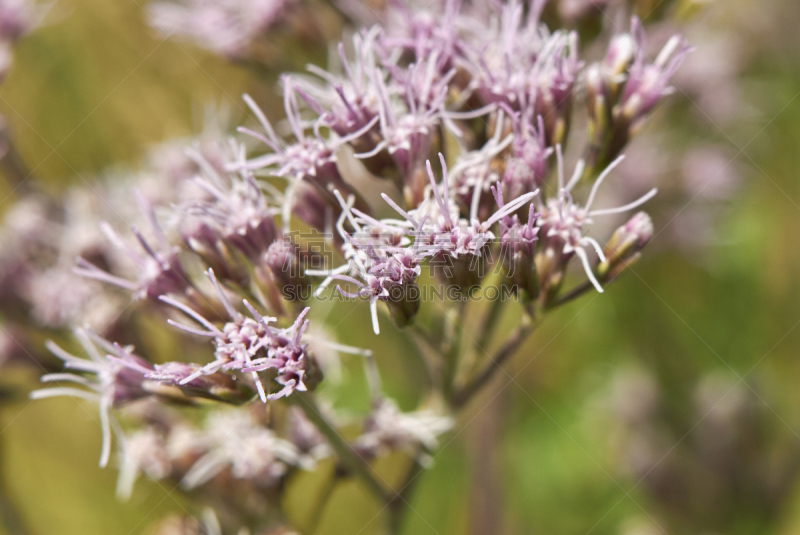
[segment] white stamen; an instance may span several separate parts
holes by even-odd
[[[372,321],[373,330],[376,335],[380,335],[380,331],[378,319],[377,302],[377,298],[372,298],[370,302],[371,317]]]
[[[576,247],[575,250],[576,255],[580,258],[586,274],[589,280],[599,293],[603,293],[604,291],[602,287],[595,277],[593,271],[590,266],[588,258],[585,252],[582,247]]]
[[[99,409],[100,417],[101,421],[102,435],[101,455],[99,465],[102,469],[107,466],[109,460],[111,447],[111,431],[109,410],[110,410],[108,399],[105,396],[100,398]]]
[[[572,176],[565,188],[567,192],[570,192],[579,181],[581,179],[583,172],[585,168],[585,161],[582,159],[577,162]]]
[[[249,95],[245,93],[242,97],[245,102],[254,114],[269,137],[276,145],[280,146],[279,138],[275,133],[270,122],[266,117],[261,109]]]
[[[588,236],[583,238],[583,240],[589,243],[595,250],[601,262],[605,262],[606,258],[600,245],[596,240]]]
[[[168,304],[182,311],[210,330],[220,335],[224,334],[218,328],[191,308],[176,300],[166,295],[159,296],[159,300]]]
[[[98,394],[70,387],[60,387],[58,388],[53,388],[34,390],[29,395],[31,399],[36,400],[61,396],[76,397],[90,401],[98,401],[99,397]]]
[[[606,167],[594,183],[587,201],[585,205],[585,210],[589,211],[594,200],[599,187],[608,175],[623,161],[625,157],[624,155],[621,155]]]
[[[645,203],[657,194],[658,188],[654,188],[638,199],[626,205],[615,208],[598,210],[591,211],[588,215],[592,216],[607,215],[619,213],[633,209]]]

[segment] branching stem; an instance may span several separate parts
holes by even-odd
[[[341,463],[349,472],[357,477],[384,503],[388,503],[392,496],[386,489],[375,477],[369,465],[339,433],[321,412],[313,396],[309,393],[301,393],[297,392],[289,399],[296,399],[295,403],[302,409],[307,417],[324,436],[336,453]]]

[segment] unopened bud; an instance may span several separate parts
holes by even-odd
[[[397,285],[389,290],[390,297],[386,300],[391,316],[397,327],[402,328],[412,324],[414,319],[420,308],[421,293],[418,284],[414,281],[401,287]]]
[[[401,328],[411,324],[420,307],[421,295],[417,280],[420,270],[417,260],[411,254],[398,254],[383,264],[376,267],[375,272],[380,275],[380,285],[386,291],[386,295],[380,299],[386,302],[396,325]]]
[[[529,212],[529,219],[528,224],[522,224],[518,222],[506,229],[501,238],[501,257],[506,267],[509,271],[509,277],[520,293],[523,301],[531,301],[537,298],[539,293],[539,283],[537,269],[535,261],[535,248],[539,228],[534,226],[538,214],[535,213],[532,205]]]
[[[616,230],[604,248],[605,261],[598,266],[598,274],[600,278],[606,281],[612,280],[617,276],[627,267],[638,259],[641,251],[651,238],[653,234],[653,225],[650,216],[644,212],[638,212],[629,221]]]
[[[610,108],[608,105],[607,93],[609,92],[603,75],[601,66],[597,64],[593,64],[587,69],[586,78],[587,106],[589,114],[588,129],[589,139],[600,145],[608,129],[610,120]]]
[[[210,267],[221,280],[231,281],[240,286],[245,287],[249,284],[249,274],[243,256],[231,250],[228,246],[226,241],[213,229],[204,223],[200,222],[192,228],[187,229],[182,232],[182,238],[190,250],[202,258],[206,265]]]
[[[291,295],[297,297],[299,288],[305,284],[309,284],[309,281],[304,278],[304,274],[301,266],[298,260],[298,249],[297,245],[286,239],[278,239],[270,245],[265,256],[265,261],[271,272],[273,280],[282,291],[285,296]]]
[[[515,120],[514,130],[515,136],[511,146],[511,153],[506,166],[502,181],[504,197],[512,199],[534,190],[543,183],[547,169],[547,160],[553,149],[547,149],[545,134],[545,126],[544,119],[540,116],[538,120],[538,128],[518,120]]]
[[[610,43],[605,57],[603,60],[603,67],[607,75],[611,77],[621,77],[628,69],[634,60],[638,47],[632,35],[628,34],[622,34],[614,37]]]

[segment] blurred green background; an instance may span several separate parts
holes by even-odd
[[[800,533],[800,276],[800,35],[800,5],[794,0],[710,2],[699,15],[707,26],[732,32],[748,57],[740,81],[744,113],[731,127],[695,129],[696,105],[676,95],[677,104],[659,113],[649,128],[672,128],[686,145],[711,140],[729,146],[743,178],[737,196],[723,202],[713,243],[688,253],[657,245],[680,216],[657,219],[652,251],[606,294],[588,296],[556,312],[528,342],[500,381],[462,415],[413,497],[405,534],[428,534],[482,533],[623,534],[676,533]],[[199,131],[205,103],[221,103],[243,117],[241,92],[260,92],[253,74],[184,43],[160,40],[147,26],[142,4],[132,0],[61,0],[49,15],[50,24],[18,43],[12,72],[0,88],[0,107],[19,150],[41,186],[56,189],[91,179],[107,167],[125,162],[135,166],[151,144]],[[73,399],[30,403],[24,398],[5,403],[0,410],[0,449],[3,486],[30,534],[138,534],[164,515],[189,507],[176,489],[151,482],[140,481],[130,503],[119,503],[114,496],[116,470],[97,468],[101,436],[94,408]],[[338,327],[341,341],[374,347],[391,393],[405,409],[414,406],[414,376],[400,364],[414,349],[391,331],[380,343],[357,334],[369,323],[367,308],[359,307]],[[377,533],[382,529],[377,507],[352,484],[338,490],[326,510],[320,533]],[[291,492],[286,510],[301,509],[309,494]],[[0,182],[0,199],[14,200],[13,184]],[[14,379],[33,384],[33,375]]]

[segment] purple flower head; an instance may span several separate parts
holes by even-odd
[[[406,0],[390,0],[383,22],[384,32],[381,36],[379,43],[385,55],[399,54],[400,58],[410,62],[436,55],[438,59],[436,63],[440,74],[450,70],[453,64],[454,57],[463,44],[457,30],[459,25],[459,13],[461,9],[462,0],[438,0],[433,2]]]
[[[605,259],[598,268],[598,272],[606,281],[614,278],[639,257],[641,251],[653,236],[653,224],[649,215],[644,212],[638,212],[627,222],[616,230],[604,248]]]
[[[373,81],[380,95],[379,106],[380,131],[381,139],[371,151],[355,154],[357,158],[370,159],[385,151],[391,156],[400,174],[407,202],[412,205],[419,202],[425,182],[423,172],[424,162],[428,155],[440,122],[447,90],[446,84],[437,86],[438,94],[431,94],[432,88],[428,86],[417,87],[410,83],[404,84],[404,94],[397,98],[392,98],[386,83],[377,71],[373,71]],[[408,67],[409,71],[417,70],[417,66],[413,64]]]
[[[335,189],[342,191],[352,192],[352,188],[344,181],[337,167],[336,149],[362,136],[378,123],[378,117],[375,117],[359,130],[345,136],[332,139],[325,139],[320,130],[324,123],[324,117],[318,117],[313,123],[313,134],[308,136],[306,122],[302,119],[293,80],[288,76],[283,76],[284,105],[289,126],[296,140],[295,144],[287,144],[277,136],[271,124],[257,105],[249,96],[245,95],[244,99],[258,119],[264,134],[242,127],[238,130],[261,141],[273,151],[229,167],[233,169],[264,170],[274,176],[281,177],[296,181],[305,180],[315,185],[323,192],[327,193],[327,200],[336,205],[331,193]]]
[[[337,229],[344,242],[343,250],[347,264],[329,271],[307,270],[308,275],[321,275],[326,277],[315,292],[319,294],[333,281],[347,282],[356,286],[356,292],[349,292],[337,285],[337,291],[350,298],[365,298],[370,301],[373,329],[379,335],[379,326],[377,314],[377,302],[382,301],[387,303],[399,325],[406,325],[417,312],[419,304],[416,299],[409,300],[409,288],[416,288],[416,280],[420,273],[419,259],[414,252],[406,248],[408,229],[394,221],[379,221],[352,207],[352,196],[347,202],[337,190],[336,194],[342,206],[342,213],[337,223]],[[348,232],[344,226],[346,221],[354,231]]]
[[[673,91],[668,84],[690,50],[685,39],[677,35],[671,38],[653,63],[648,63],[645,58],[645,34],[640,22],[634,16],[631,34],[616,35],[610,43],[606,56],[601,62],[591,65],[586,72],[587,101],[589,113],[589,137],[592,145],[590,153],[589,166],[592,173],[608,164],[621,153],[631,138],[639,132],[649,114],[663,97]]]
[[[683,37],[676,35],[669,40],[653,63],[647,63],[645,59],[645,34],[640,21],[634,17],[632,21],[632,31],[637,47],[636,56],[629,70],[628,77],[619,103],[614,110],[614,118],[622,118],[630,124],[635,124],[645,117],[655,106],[662,97],[671,93],[672,89],[668,84],[691,48]]]
[[[538,190],[525,193],[507,204],[499,207],[497,211],[481,223],[478,217],[477,210],[477,202],[472,203],[469,220],[460,218],[449,185],[449,174],[444,157],[440,152],[439,157],[442,168],[441,193],[429,160],[426,165],[431,186],[432,198],[428,198],[426,202],[418,208],[409,212],[409,221],[419,220],[425,222],[415,234],[417,241],[421,241],[424,248],[424,254],[437,254],[446,253],[456,257],[469,254],[480,256],[482,248],[496,236],[491,230],[493,226],[523,206],[538,194]],[[479,195],[476,189],[475,196]]]
[[[201,365],[174,361],[158,364],[143,366],[138,361],[109,356],[113,360],[131,369],[140,373],[148,380],[180,387],[187,395],[231,402],[243,402],[252,398],[252,390],[240,388],[233,376],[224,373],[202,374]],[[163,393],[155,388],[151,388],[153,392]]]
[[[322,232],[327,232],[333,228],[335,220],[339,213],[338,206],[332,207],[327,192],[323,192],[314,186],[304,182],[297,182],[289,186],[284,203],[284,209],[288,209],[290,214],[307,224],[313,229]],[[286,225],[288,218],[284,214],[284,234],[288,231]]]
[[[335,165],[334,149],[319,131],[319,120],[315,125],[313,137],[306,134],[306,124],[301,117],[295,91],[290,77],[286,75],[282,77],[284,93],[284,106],[288,124],[297,142],[287,145],[275,132],[271,124],[257,105],[248,95],[244,96],[245,101],[258,119],[265,133],[263,134],[241,126],[238,130],[261,141],[274,151],[249,160],[245,167],[252,170],[267,169],[275,176],[291,178],[297,180],[318,178],[324,182],[330,167]]]
[[[0,40],[5,41],[15,41],[30,29],[32,16],[31,10],[32,6],[28,0],[2,0],[0,3]]]
[[[105,271],[80,256],[73,271],[80,275],[118,286],[132,292],[133,299],[155,299],[164,294],[182,294],[189,288],[189,280],[180,263],[178,256],[178,249],[171,245],[156,219],[153,209],[142,196],[137,196],[142,211],[149,223],[157,243],[157,248],[153,246],[135,226],[131,228],[144,254],[124,241],[108,223],[102,223],[101,228],[110,242],[126,255],[136,271],[137,281],[131,281]]]
[[[343,43],[339,44],[338,49],[344,76],[337,76],[312,64],[307,69],[323,80],[324,84],[306,83],[301,79],[297,81],[295,90],[320,117],[323,123],[341,137],[347,137],[368,127],[378,115],[378,104],[380,97],[373,83],[373,72],[376,68],[374,47],[379,28],[375,28],[357,34],[353,37],[354,57],[352,61],[347,58]],[[350,140],[356,150],[362,152],[373,148],[374,142],[370,145],[369,135]]]
[[[546,146],[544,121],[542,117],[538,116],[538,129],[532,125],[530,109],[526,109],[525,117],[518,113],[512,114],[514,135],[511,147],[511,154],[507,161],[502,183],[505,196],[515,198],[523,194],[534,190],[542,185],[546,174],[548,157],[552,154],[553,149]]]
[[[206,49],[233,59],[239,59],[247,57],[249,45],[282,21],[295,4],[297,0],[181,0],[177,2],[155,2],[147,7],[153,27],[168,37],[174,35],[193,42]]]
[[[584,64],[578,58],[578,36],[576,31],[561,35],[561,40],[556,43],[552,54],[546,56],[547,61],[539,66],[537,70],[536,94],[533,100],[534,111],[537,116],[544,117],[547,144],[551,146],[565,141],[571,113],[573,90],[579,72]]]
[[[532,72],[538,61],[548,39],[547,30],[539,24],[538,16],[544,2],[538,0],[532,8],[529,17],[524,18],[524,6],[517,0],[513,0],[502,7],[498,20],[494,16],[488,29],[485,24],[479,24],[477,30],[481,33],[475,36],[474,50],[470,51],[468,64],[463,67],[473,73],[478,92],[484,102],[505,102],[515,109],[519,109],[531,93]]]
[[[430,410],[405,413],[401,412],[393,401],[383,397],[375,402],[369,415],[364,422],[362,435],[355,441],[354,445],[358,452],[368,458],[372,458],[400,450],[409,450],[416,456],[424,457],[425,452],[434,451],[439,445],[439,436],[449,431],[454,425],[453,419]]]
[[[117,497],[126,502],[130,497],[136,480],[141,472],[154,480],[160,480],[169,476],[173,470],[173,465],[163,433],[152,427],[146,427],[123,438],[120,454],[121,460],[117,484]]]
[[[455,164],[449,171],[453,181],[454,195],[463,215],[473,213],[479,219],[485,219],[494,205],[490,189],[502,176],[502,155],[507,148],[512,145],[515,139],[514,134],[510,134],[501,139],[504,132],[503,123],[503,113],[499,110],[493,136],[478,150],[468,152],[461,155]]]
[[[539,216],[535,211],[534,205],[529,206],[527,223],[522,223],[518,214],[508,215],[499,220],[500,257],[507,270],[512,281],[523,291],[527,299],[534,299],[538,294],[538,277],[535,262],[535,247],[538,236],[539,228],[535,225]],[[492,190],[498,207],[503,208],[505,204],[500,187],[493,187]]]
[[[538,194],[538,190],[518,197],[482,222],[477,217],[478,203],[474,201],[469,220],[461,218],[454,199],[455,193],[449,186],[449,177],[444,156],[439,154],[443,171],[441,187],[437,182],[430,161],[426,163],[430,187],[424,201],[415,209],[406,211],[384,193],[383,198],[403,219],[376,220],[355,209],[347,210],[348,204],[339,196],[344,210],[338,228],[348,245],[345,256],[348,261],[345,265],[326,273],[327,277],[316,291],[321,291],[334,279],[356,284],[358,291],[354,293],[341,292],[352,297],[368,297],[371,305],[374,331],[378,334],[377,301],[393,302],[391,296],[396,286],[408,288],[419,273],[420,263],[426,259],[435,264],[445,264],[437,273],[443,273],[448,282],[465,288],[484,275],[479,265],[486,262],[484,251],[496,235],[490,229],[498,222],[520,208]],[[346,219],[355,231],[352,235],[342,225]],[[364,225],[380,232],[364,232]],[[476,188],[475,199],[479,196],[481,190]]]
[[[260,185],[249,170],[242,169],[237,173],[229,173],[226,177],[219,173],[197,153],[190,151],[191,155],[203,171],[204,176],[195,178],[195,183],[209,195],[209,200],[189,203],[182,207],[186,214],[193,216],[201,222],[201,226],[196,228],[199,240],[215,243],[220,240],[236,248],[252,261],[258,261],[279,234],[273,217],[280,212],[276,207],[271,206]],[[192,246],[192,234],[183,237]],[[203,233],[211,232],[217,237],[203,237]],[[240,148],[240,161],[243,161],[244,148]]]
[[[77,373],[53,373],[42,376],[42,382],[63,382],[76,383],[86,389],[63,386],[38,390],[31,392],[31,399],[40,399],[57,396],[65,396],[76,397],[98,402],[103,438],[100,462],[101,467],[106,466],[110,457],[111,435],[111,421],[110,410],[152,395],[144,386],[144,375],[137,369],[152,369],[152,364],[132,353],[132,347],[122,347],[117,344],[112,344],[88,330],[76,329],[75,335],[89,359],[78,357],[67,352],[52,342],[47,343],[48,349],[65,363],[65,367]],[[136,364],[137,370],[118,361],[123,360]],[[107,356],[103,356],[101,351],[106,352]]]
[[[25,293],[32,307],[31,314],[37,323],[50,327],[61,327],[78,324],[89,325],[104,331],[115,322],[119,311],[124,304],[119,296],[111,292],[104,291],[103,285],[86,278],[76,278],[72,270],[72,266],[61,262],[47,269],[30,273],[25,283]]]
[[[304,319],[310,308],[305,308],[290,328],[278,330],[274,328],[265,339],[267,357],[254,358],[249,366],[242,369],[242,371],[254,373],[272,368],[277,371],[276,382],[284,386],[281,390],[268,396],[272,400],[287,396],[296,391],[306,391],[307,387],[304,383],[308,367],[307,344],[301,343],[301,337],[308,327],[309,321]],[[232,337],[233,343],[237,343],[236,338],[237,334]],[[248,333],[242,338],[247,341]]]
[[[299,464],[307,469],[313,468],[316,462],[331,455],[332,451],[327,441],[315,426],[308,419],[299,407],[294,406],[290,408],[287,420],[287,430],[286,434],[288,439],[297,449],[299,456]]]
[[[233,478],[251,481],[259,487],[268,488],[277,484],[291,466],[295,466],[299,461],[299,454],[293,444],[275,436],[273,432],[255,419],[249,411],[237,411],[230,410],[213,412],[207,420],[204,433],[207,439],[206,443],[213,445],[205,454],[196,461],[180,484],[185,488],[192,489],[204,484],[220,473],[227,470]]]
[[[524,7],[519,1],[513,1],[503,6],[499,21],[490,30],[476,37],[480,44],[470,56],[466,68],[474,74],[473,84],[484,103],[504,103],[514,110],[522,110],[528,107],[545,118],[547,140],[549,144],[560,142],[565,134],[571,103],[572,91],[581,63],[578,59],[577,33],[556,32],[552,34],[539,21],[539,15],[544,6],[544,1],[538,0],[532,4],[527,17],[524,17]]]
[[[277,329],[270,326],[277,319],[261,316],[245,299],[244,304],[253,316],[247,317],[237,311],[230,302],[212,271],[208,270],[206,274],[216,289],[220,300],[232,320],[224,325],[221,329],[184,304],[169,297],[161,296],[162,301],[182,311],[203,326],[205,330],[199,329],[168,320],[171,325],[193,334],[212,338],[215,348],[215,359],[179,381],[179,385],[186,385],[205,375],[211,375],[221,371],[237,370],[251,375],[261,400],[265,402],[289,395],[295,390],[306,391],[304,380],[310,364],[306,344],[301,342],[301,338],[308,325],[308,320],[303,320],[309,309],[303,311],[291,328]],[[284,387],[278,392],[267,395],[258,372],[272,368],[277,371],[276,381]]]
[[[626,77],[625,74],[629,69],[639,52],[641,44],[630,34],[625,33],[614,36],[611,40],[605,56],[600,65],[603,77],[611,84],[618,84],[625,81]]]
[[[526,223],[521,223],[517,214],[505,217],[499,221],[499,232],[501,247],[513,255],[518,254],[532,258],[539,228],[535,226],[536,221],[540,214],[536,214],[533,203],[529,206],[528,219]],[[493,188],[493,193],[495,196],[498,207],[502,208],[504,205],[503,195],[499,188]]]
[[[559,280],[567,264],[575,254],[579,257],[588,278],[599,292],[603,293],[603,288],[597,280],[590,265],[587,250],[594,249],[601,262],[605,262],[606,258],[598,242],[584,233],[593,222],[593,217],[624,212],[643,204],[657,193],[656,187],[634,202],[616,208],[592,210],[592,206],[599,187],[605,179],[624,157],[619,157],[602,172],[593,185],[585,204],[581,206],[574,201],[571,191],[583,175],[584,161],[579,161],[570,180],[565,184],[564,164],[560,145],[556,145],[556,151],[558,162],[558,197],[549,199],[540,209],[541,214],[536,224],[541,228],[540,238],[542,242],[541,251],[545,260],[554,263],[544,270],[547,274],[556,273]]]
[[[151,172],[155,179],[145,194],[154,204],[165,204],[187,200],[186,195],[194,194],[192,180],[199,172],[204,172],[198,164],[198,156],[217,173],[224,173],[224,167],[228,156],[225,151],[228,146],[227,135],[231,127],[231,111],[229,106],[208,104],[204,108],[202,127],[199,133],[188,138],[177,138],[164,141],[149,148],[145,157],[147,170]],[[165,193],[173,196],[168,199]],[[165,188],[165,179],[169,187]],[[154,197],[160,201],[155,203]],[[186,147],[192,147],[189,152]]]
[[[277,239],[268,249],[264,256],[264,260],[270,271],[273,279],[282,290],[292,289],[296,289],[302,285],[306,285],[307,281],[304,277],[303,269],[299,261],[299,247],[289,239]]]

